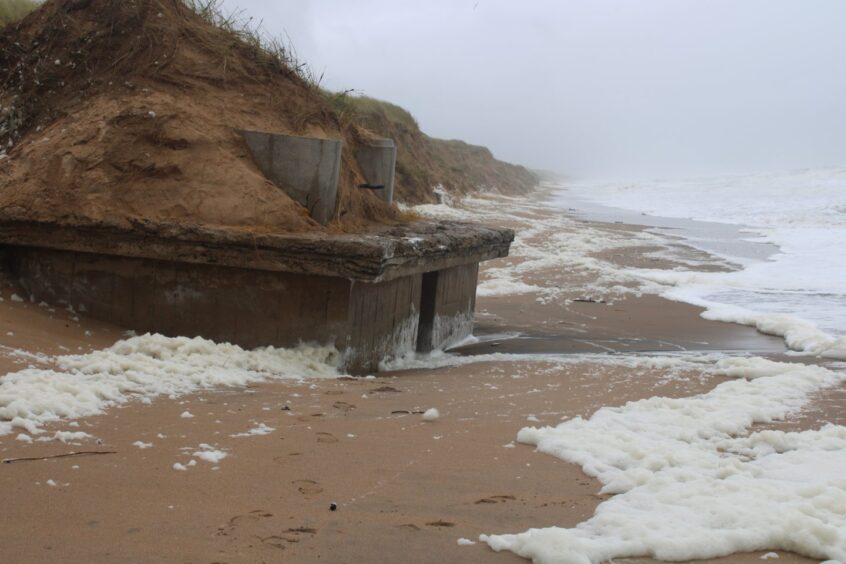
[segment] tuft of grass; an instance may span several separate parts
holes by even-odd
[[[0,0],[0,28],[5,27],[7,24],[17,22],[38,7],[38,3],[32,0]]]
[[[262,59],[278,69],[291,71],[313,88],[318,89],[323,75],[317,76],[308,64],[301,59],[289,37],[284,38],[268,35],[262,28],[262,21],[249,16],[242,10],[238,10],[226,13],[223,9],[221,0],[183,0],[186,5],[207,22],[218,28],[230,33],[250,48],[257,58]]]
[[[386,123],[397,124],[404,126],[409,129],[415,129],[419,127],[416,120],[408,111],[401,107],[391,103],[367,96],[355,94],[354,89],[335,93],[325,90],[321,90],[321,94],[328,104],[342,117],[371,129],[378,130]]]

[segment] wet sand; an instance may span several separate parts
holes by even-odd
[[[645,295],[613,302],[538,303],[532,296],[514,296],[481,300],[477,308],[477,324],[473,334],[483,338],[481,342],[455,349],[462,354],[476,354],[492,352],[533,353],[580,353],[686,351],[745,351],[759,353],[785,352],[783,341],[746,327],[705,320],[699,317],[701,309],[686,304],[670,302],[655,296]],[[516,336],[485,341],[488,337],[508,334]]]
[[[481,362],[448,368],[383,373],[372,379],[342,379],[263,384],[243,389],[220,389],[175,399],[160,398],[149,405],[135,403],[80,421],[78,430],[61,424],[45,428],[86,431],[100,440],[76,445],[54,442],[25,444],[8,435],[0,437],[0,458],[49,457],[82,450],[105,453],[0,463],[0,562],[522,562],[512,553],[494,553],[485,545],[459,546],[456,539],[553,525],[571,527],[589,518],[602,500],[599,483],[574,466],[514,442],[518,429],[528,425],[552,425],[577,415],[588,416],[601,407],[658,395],[685,396],[706,391],[724,380],[695,373],[675,374],[587,363],[563,364],[541,360]],[[629,297],[610,303],[562,301],[542,304],[529,296],[478,299],[478,335],[520,332],[525,337],[481,342],[461,349],[463,354],[544,352],[551,353],[671,350],[749,350],[777,354],[784,351],[781,341],[748,328],[701,320],[698,309],[651,296]],[[101,348],[120,338],[123,330],[64,311],[9,300],[11,288],[3,287],[0,316],[0,370],[18,370],[34,360],[9,353],[11,348],[51,355]],[[798,417],[792,424],[802,427],[843,412],[844,394],[816,403],[817,416]],[[202,442],[229,453],[217,465],[200,460],[186,471],[174,470],[174,463],[186,464]],[[261,423],[276,429],[267,435],[235,437]],[[433,406],[442,412],[438,420],[425,423],[419,413]],[[732,562],[757,562],[762,552],[721,559]],[[807,561],[781,552],[781,562]],[[143,449],[133,445],[137,440],[153,445]]]

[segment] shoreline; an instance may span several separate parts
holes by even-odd
[[[531,293],[478,298],[474,334],[481,336],[502,333],[516,333],[516,338],[496,340],[497,352],[555,353],[695,351],[747,352],[765,354],[784,353],[788,351],[781,337],[763,333],[746,325],[705,319],[701,315],[707,309],[689,303],[671,300],[657,294],[629,295],[619,302],[576,293],[549,303],[536,301]],[[661,234],[677,253],[675,257],[649,255],[667,248],[656,244],[600,251],[593,256],[623,268],[644,268],[666,270],[685,265],[684,258],[701,262],[698,271],[728,271],[722,255],[713,255],[678,235],[662,231]],[[590,209],[555,207],[553,213],[565,214],[578,224],[614,231],[644,232],[661,226],[635,222],[640,214],[603,206],[577,199],[578,205],[585,204]],[[739,237],[742,226],[736,226],[647,216],[651,219],[670,221],[663,229],[694,229],[700,232],[713,226],[718,226]],[[768,256],[776,251],[770,246],[737,239],[735,249],[749,256]],[[536,194],[540,202],[549,204],[561,195],[555,187],[541,186]],[[451,349],[460,354],[479,354],[492,344],[483,342]],[[508,268],[513,262],[513,256],[489,262],[488,266]],[[554,268],[532,273],[537,277],[555,278]],[[653,322],[657,311],[665,318],[657,325]]]
[[[572,201],[578,208],[568,208],[582,217],[641,225],[648,231],[679,240],[681,244],[721,258],[734,267],[727,271],[709,271],[693,267],[694,273],[645,272],[644,277],[668,286],[662,297],[704,307],[704,318],[754,327],[764,333],[782,337],[789,348],[800,353],[835,360],[846,360],[846,337],[842,328],[844,296],[839,280],[843,262],[838,260],[839,238],[843,232],[836,218],[832,216],[830,224],[808,219],[807,210],[791,213],[758,204],[760,198],[742,197],[725,209],[710,207],[698,211],[683,198],[669,198],[669,203],[663,206],[649,190],[618,189],[619,200],[609,200],[607,195],[590,196],[582,193],[578,185],[570,186],[547,186],[547,197],[561,205]],[[645,204],[631,198],[634,194],[643,199]],[[631,208],[610,207],[621,203]]]

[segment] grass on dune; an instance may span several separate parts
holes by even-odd
[[[37,8],[38,3],[32,0],[0,0],[0,29],[9,23],[15,22],[21,19],[27,14]]]
[[[386,123],[400,124],[410,129],[417,129],[418,125],[416,120],[408,111],[401,107],[391,103],[367,96],[353,94],[352,91],[336,93],[321,89],[321,93],[326,101],[338,114],[372,129],[378,129]]]

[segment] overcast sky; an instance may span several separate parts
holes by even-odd
[[[323,85],[336,90],[350,89],[396,103],[411,111],[428,134],[486,145],[501,159],[582,176],[662,176],[795,168],[846,164],[846,0],[277,0],[225,0],[226,9],[238,8],[262,21],[265,32],[289,37],[317,74],[324,73]]]

